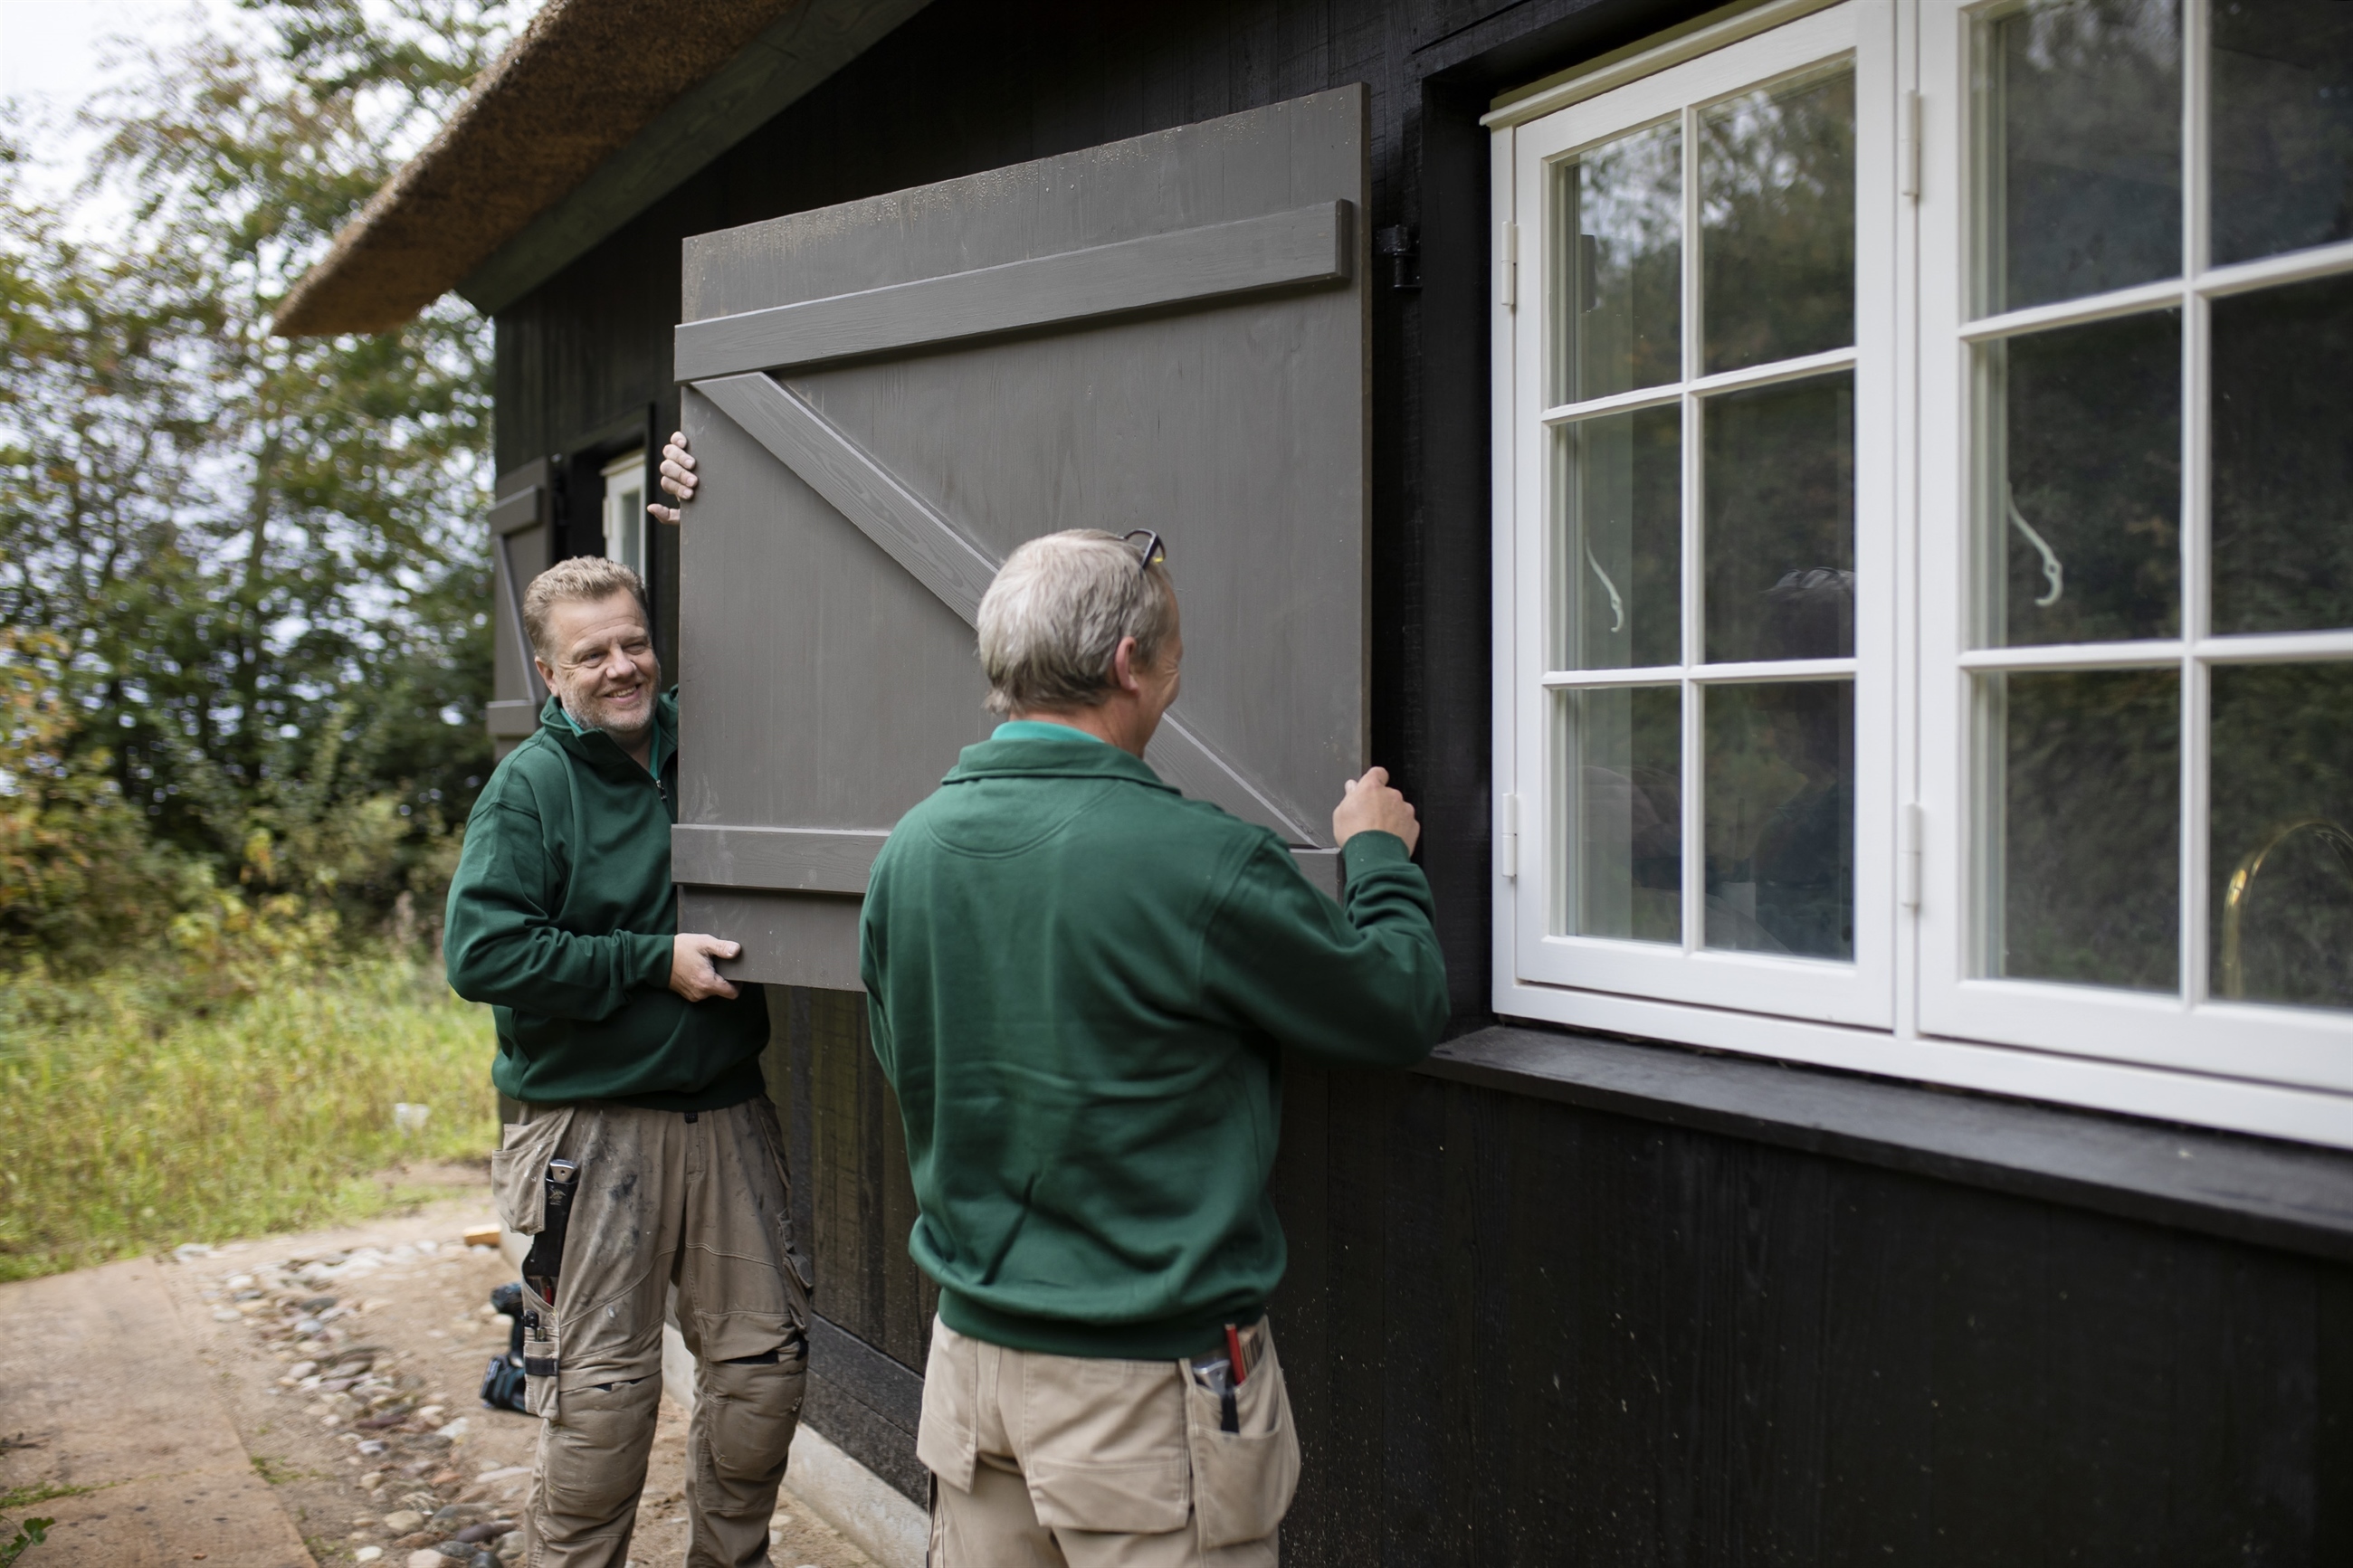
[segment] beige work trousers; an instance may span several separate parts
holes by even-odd
[[[688,1435],[689,1568],[760,1568],[767,1563],[768,1528],[805,1390],[807,1286],[794,1259],[783,1142],[771,1102],[760,1096],[732,1108],[690,1114],[600,1104],[526,1107],[526,1121],[508,1126],[492,1173],[502,1223],[535,1235],[544,1215],[543,1176],[549,1159],[561,1155],[579,1163],[552,1329],[545,1340],[526,1339],[526,1357],[556,1363],[554,1374],[527,1378],[527,1405],[543,1421],[522,1527],[529,1568],[625,1568],[661,1394],[662,1329],[673,1286],[678,1326],[697,1363],[696,1403]]]
[[[1299,1479],[1299,1450],[1279,1361],[1264,1321],[1244,1333],[1252,1369],[1238,1394],[1238,1433],[1222,1432],[1219,1398],[1196,1382],[1183,1361],[1130,1361],[1059,1356],[1005,1348],[964,1336],[935,1319],[924,1384],[917,1454],[935,1476],[928,1568],[1271,1568],[1278,1560],[1277,1531]]]

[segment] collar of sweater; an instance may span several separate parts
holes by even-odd
[[[1090,734],[1064,726],[1030,723],[1003,726],[991,739],[964,748],[955,767],[943,779],[944,784],[986,778],[1025,777],[1103,778],[1121,779],[1176,794],[1144,761]]]
[[[580,727],[553,693],[546,699],[540,715],[542,729],[554,743],[577,759],[605,773],[635,773],[659,779],[676,749],[677,699],[675,687],[659,697],[654,709],[654,732],[648,766],[640,766],[606,731]]]

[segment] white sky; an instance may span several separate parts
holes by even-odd
[[[37,168],[29,183],[36,191],[54,195],[62,192],[79,174],[94,140],[73,125],[75,111],[117,75],[106,63],[124,51],[111,40],[127,35],[164,45],[188,36],[206,18],[220,32],[245,31],[246,24],[228,0],[0,0],[0,97],[16,100]]]

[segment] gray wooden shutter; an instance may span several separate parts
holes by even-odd
[[[1171,784],[1279,832],[1327,889],[1336,875],[1328,816],[1343,781],[1365,765],[1366,715],[1367,314],[1365,294],[1366,93],[1356,86],[1057,158],[688,239],[676,353],[687,429],[705,479],[681,537],[681,817],[672,841],[682,930],[712,931],[745,943],[736,973],[755,980],[854,988],[857,902],[886,832],[992,724],[973,650],[972,618],[997,564],[1022,540],[1069,527],[1154,528],[1165,534],[1185,618],[1185,687],[1148,759]]]
[[[487,714],[487,726],[500,757],[535,730],[547,690],[533,665],[521,615],[522,590],[549,564],[551,501],[550,464],[540,458],[498,477],[489,517],[492,567],[493,692]]]

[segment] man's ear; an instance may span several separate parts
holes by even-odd
[[[543,682],[553,692],[556,684],[554,671],[541,659],[534,657],[533,663]]]
[[[1119,689],[1132,693],[1140,692],[1141,685],[1136,661],[1137,639],[1132,636],[1123,638],[1115,649],[1113,673],[1114,684]]]

